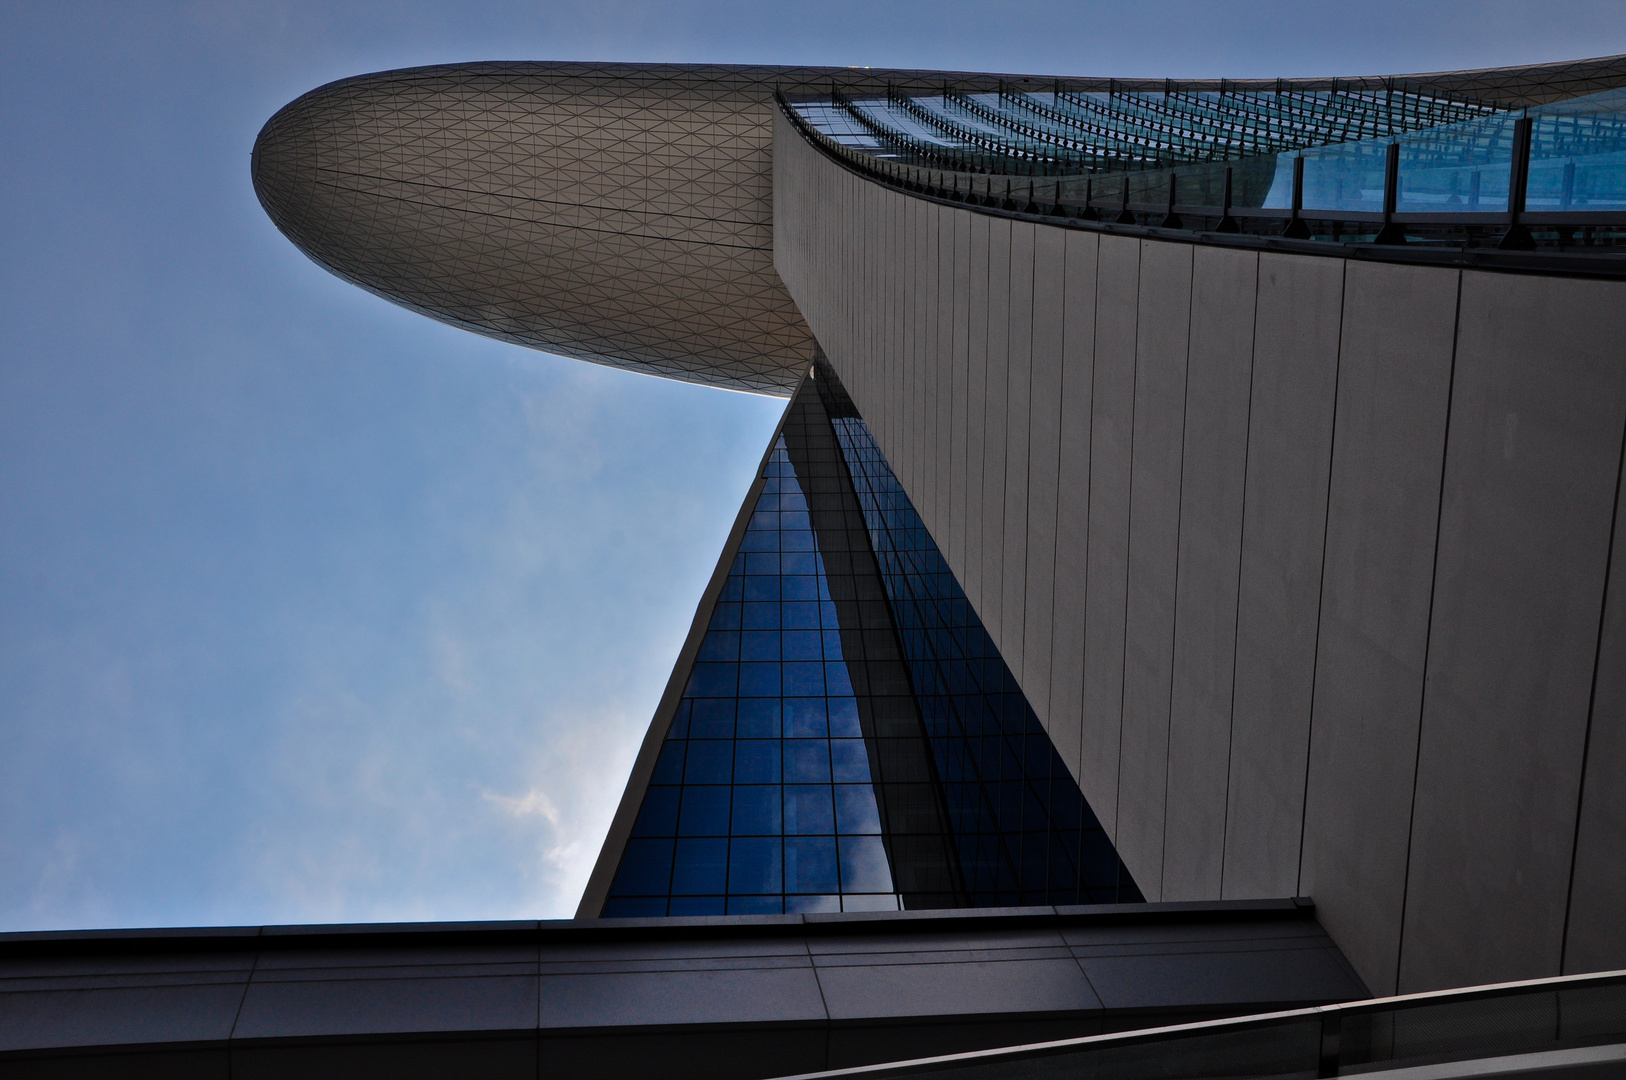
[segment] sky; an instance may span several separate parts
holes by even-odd
[[[520,349],[443,326],[342,283],[304,258],[268,223],[249,186],[249,149],[263,121],[299,93],[344,75],[437,62],[514,59],[876,65],[1090,76],[1259,77],[1389,73],[1538,62],[1626,52],[1626,3],[1610,2],[1100,3],[824,2],[76,3],[0,1],[0,929],[569,917],[574,911],[640,740],[783,401],[669,382]]]

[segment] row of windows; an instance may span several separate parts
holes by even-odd
[[[710,628],[723,630],[839,630],[834,603],[808,601],[744,602],[720,601],[715,607]]]
[[[868,752],[861,738],[709,739],[668,739],[662,748],[651,784],[793,784],[870,783]]]
[[[624,896],[743,894],[826,894],[840,892],[878,893],[891,891],[891,877],[882,840],[875,836],[797,836],[793,837],[697,838],[635,838],[628,841],[624,880],[616,893]]]
[[[864,739],[827,574],[783,438],[771,456],[764,487],[716,607],[657,763],[605,908],[607,916],[687,915],[897,909]]]
[[[875,835],[881,834],[881,825],[871,784],[863,783],[761,785],[745,783],[734,786],[650,786],[632,834],[638,836]]]
[[[797,738],[813,737],[858,738],[862,735],[856,700],[850,697],[828,698],[736,699],[688,698],[681,702],[668,735],[668,739]]]
[[[842,658],[839,631],[831,630],[732,631],[719,629],[706,634],[697,658],[700,662],[777,661],[838,661]]]
[[[889,893],[874,894],[849,893],[841,894],[745,895],[611,897],[603,911],[604,917],[666,917],[753,914],[782,914],[890,911],[900,910],[899,896]]]
[[[686,692],[697,698],[773,697],[821,697],[825,695],[851,695],[853,690],[848,670],[844,662],[824,663],[814,661],[753,661],[739,663],[695,662]]]

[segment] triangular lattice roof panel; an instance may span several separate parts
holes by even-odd
[[[872,69],[515,62],[449,65],[364,75],[315,89],[279,111],[264,127],[253,151],[256,194],[277,226],[318,264],[378,295],[455,326],[549,352],[688,381],[787,395],[811,360],[812,336],[772,266],[771,144],[774,90],[793,96],[838,89],[845,94],[939,92],[947,82],[967,91],[1064,83],[1078,90],[1105,89],[1107,80]],[[1435,88],[1509,106],[1559,98],[1626,83],[1626,57],[1522,68],[1338,81],[1344,86]],[[1297,81],[1309,88],[1331,80]]]

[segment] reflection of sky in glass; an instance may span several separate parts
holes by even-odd
[[[832,371],[821,365],[819,383],[831,396],[834,428],[868,526],[937,767],[971,905],[1130,903],[1144,899],[1070,773],[861,418],[853,415]]]
[[[890,909],[897,908],[855,697],[842,656],[836,615],[806,505],[781,437],[767,465],[765,485],[716,607],[604,909],[604,916],[687,915]]]

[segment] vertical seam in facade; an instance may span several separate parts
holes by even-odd
[[[1163,841],[1160,880],[1160,895],[1168,892],[1162,883],[1166,883],[1168,866],[1168,809],[1169,776],[1173,739],[1172,724],[1173,716],[1172,687],[1175,670],[1179,609],[1181,560],[1183,529],[1184,446],[1189,402],[1189,373],[1192,332],[1194,289],[1196,273],[1194,251],[1188,283],[1187,314],[1187,338],[1180,432],[1180,460],[1179,479],[1176,486],[1175,565],[1169,646],[1169,680],[1165,716],[1165,734],[1164,791],[1162,821]]]
[[[1319,669],[1319,643],[1325,599],[1327,570],[1326,565],[1332,484],[1336,450],[1337,417],[1340,397],[1342,348],[1347,310],[1347,260],[1341,263],[1340,296],[1340,329],[1334,363],[1334,378],[1332,412],[1328,443],[1328,459],[1323,516],[1323,539],[1319,580],[1316,626],[1313,638],[1310,690],[1305,744],[1306,752],[1300,810],[1300,832],[1295,880],[1295,895],[1303,895],[1304,840],[1306,832],[1311,753],[1314,735],[1316,691]]]
[[[1433,565],[1430,583],[1428,619],[1425,637],[1413,774],[1399,923],[1396,939],[1395,985],[1383,992],[1398,993],[1404,953],[1406,915],[1409,902],[1409,884],[1422,744],[1432,643],[1433,611],[1436,599],[1446,474],[1449,460],[1451,423],[1454,405],[1455,373],[1460,337],[1463,274],[1458,270],[1456,304],[1453,333],[1452,354],[1446,404],[1445,427],[1442,442],[1440,479],[1437,502]]]
[[[1024,476],[1023,517],[1021,525],[1024,561],[1021,584],[1022,612],[1018,627],[1021,639],[1022,676],[1028,672],[1026,626],[1028,605],[1026,595],[1031,563],[1031,514],[1033,383],[1034,359],[1034,331],[1037,318],[1036,269],[1038,254],[1038,226],[1034,226],[1034,236],[1028,268],[1027,363],[1027,380],[1026,451],[1023,456],[1022,469]],[[1007,458],[1009,458],[1010,434],[1007,430]]]
[[[808,959],[809,967],[821,1000],[821,1008],[823,1012],[823,1022],[822,1026],[825,1038],[825,1067],[829,1066],[829,1058],[832,1018],[817,962],[811,950],[810,937],[804,933],[802,940],[802,944]],[[806,925],[805,916],[800,919]]]
[[[1056,720],[1056,704],[1054,692],[1056,683],[1056,613],[1058,606],[1056,595],[1056,570],[1059,563],[1059,550],[1061,542],[1060,503],[1062,476],[1063,425],[1066,414],[1066,365],[1068,330],[1068,254],[1070,249],[1065,232],[1061,238],[1059,305],[1057,316],[1059,323],[1057,347],[1058,380],[1057,393],[1057,427],[1055,474],[1057,479],[1055,500],[1056,508],[1052,521],[1050,580],[1051,584],[1050,623],[1048,634],[1047,678],[1049,685],[1046,690],[1047,708],[1053,725]],[[1075,771],[1075,780],[1079,780],[1082,795],[1081,767]]]
[[[236,1028],[240,1021],[242,1012],[246,1004],[246,998],[253,984],[261,954],[263,950],[263,926],[256,931],[255,939],[256,945],[249,971],[245,979],[241,996],[227,1035],[227,1052],[228,1076],[232,1070],[232,1041],[235,1037]]]
[[[1085,533],[1083,613],[1084,627],[1079,676],[1080,726],[1079,771],[1083,774],[1083,728],[1088,719],[1088,668],[1090,651],[1089,630],[1090,593],[1092,588],[1091,562],[1093,503],[1093,474],[1095,465],[1093,441],[1093,418],[1098,398],[1099,319],[1101,278],[1099,237],[1096,237],[1095,271],[1093,284],[1094,302],[1091,315],[1091,336],[1092,346],[1090,379],[1091,391],[1089,430],[1086,441],[1090,455],[1086,473],[1085,496]],[[1114,776],[1114,813],[1111,834],[1115,847],[1118,839],[1117,794],[1117,772]]]
[[[1135,427],[1138,399],[1139,347],[1139,307],[1143,261],[1144,241],[1136,242],[1136,278],[1134,298],[1134,342],[1131,353],[1130,408],[1128,432],[1129,443],[1128,486],[1126,502],[1124,554],[1125,558],[1124,597],[1120,631],[1120,689],[1118,707],[1118,761],[1115,788],[1115,819],[1122,814],[1124,715],[1126,697],[1127,669],[1129,586],[1132,575],[1130,564],[1130,542],[1133,526],[1133,481],[1135,470]],[[1158,891],[1161,898],[1161,880]]]
[[[1568,936],[1574,896],[1574,886],[1583,808],[1586,789],[1588,763],[1595,710],[1603,641],[1610,613],[1609,603],[1611,578],[1614,572],[1613,558],[1619,522],[1619,513],[1622,485],[1622,474],[1626,469],[1626,429],[1622,429],[1621,449],[1617,458],[1617,474],[1603,581],[1603,596],[1600,608],[1597,638],[1594,653],[1594,667],[1590,686],[1586,726],[1579,772],[1575,819],[1564,916],[1560,942],[1559,974],[1563,974],[1567,960]]]
[[[991,441],[988,437],[988,411],[985,404],[984,425],[984,538],[982,555],[984,567],[992,565],[998,575],[997,583],[984,582],[984,604],[997,603],[999,615],[990,625],[1002,638],[1006,615],[1003,602],[1006,506],[1009,483],[1009,388],[1011,361],[1010,339],[1011,319],[1011,274],[1014,227],[1007,219],[1005,226],[1005,272],[1003,276],[1004,310],[1003,343],[1002,347],[1005,382],[1000,405],[1002,434],[1001,461],[997,507],[999,522],[994,532],[995,542],[992,560],[990,554],[987,508],[990,501],[987,496],[988,480],[987,460]],[[993,341],[991,312],[994,286],[992,247],[991,240],[989,263],[990,296],[989,341]],[[1003,656],[1007,651],[1007,646],[1000,646],[996,638],[996,645]],[[991,622],[984,616],[985,628]]]
[[[1238,530],[1238,561],[1233,602],[1232,666],[1226,754],[1226,788],[1221,839],[1219,897],[1223,900],[1225,893],[1224,879],[1228,860],[1229,819],[1232,767],[1234,756],[1234,727],[1236,703],[1235,687],[1238,663],[1241,599],[1242,564],[1245,560],[1248,465],[1251,455],[1251,411],[1256,363],[1259,292],[1262,256],[1255,256],[1254,316],[1249,350],[1248,373],[1248,396],[1244,432],[1244,448],[1240,514]]]

